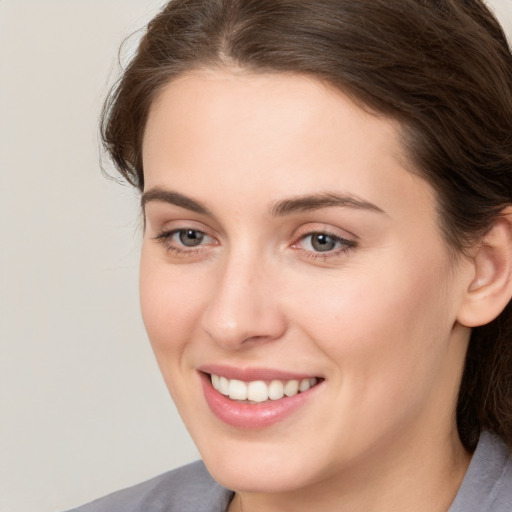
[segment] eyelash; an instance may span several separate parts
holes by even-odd
[[[349,240],[334,234],[327,231],[314,231],[302,235],[292,246],[303,253],[305,257],[314,260],[325,260],[343,255],[349,252],[357,247],[357,243],[353,240]],[[339,247],[324,252],[311,250],[302,249],[298,247],[300,243],[305,241],[308,238],[315,236],[322,235],[331,239],[335,244],[339,244]]]
[[[182,229],[177,229],[160,233],[155,238],[156,241],[163,244],[166,249],[170,252],[180,255],[192,255],[199,254],[202,250],[202,244],[194,247],[188,247],[184,246],[180,247],[172,243],[172,238],[176,235],[189,231],[194,232],[201,235],[205,237],[212,238],[204,232],[200,230],[196,229],[186,228],[180,228]]]
[[[303,235],[295,242],[290,246],[300,252],[309,259],[316,260],[320,259],[325,260],[345,254],[357,247],[357,243],[326,231],[312,231]],[[178,246],[172,243],[172,238],[176,235],[189,231],[194,232],[204,237],[212,238],[204,232],[198,229],[182,228],[160,233],[154,239],[165,246],[166,250],[177,255],[195,255],[201,253],[204,244],[200,243],[199,245],[187,248],[186,246]],[[307,250],[300,247],[300,244],[307,239],[316,235],[322,235],[331,239],[336,244],[341,245],[334,249],[322,252],[322,251]]]

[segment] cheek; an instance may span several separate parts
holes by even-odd
[[[451,331],[450,314],[445,306],[448,301],[439,276],[430,275],[427,281],[424,272],[408,271],[403,267],[395,273],[367,273],[357,279],[345,278],[334,284],[331,293],[315,293],[295,311],[294,315],[301,320],[303,328],[307,335],[327,357],[330,362],[330,375],[335,395],[323,421],[327,425],[332,422],[332,436],[339,436],[340,424],[348,427],[343,431],[352,433],[350,444],[355,449],[362,444],[362,439],[382,439],[383,435],[399,432],[415,418],[424,416],[420,411],[429,410],[433,395],[432,391],[443,378]],[[340,411],[338,422],[332,420],[333,411]]]
[[[445,271],[432,272],[431,262],[420,258],[401,261],[395,257],[388,261],[380,260],[378,265],[365,267],[365,271],[360,273],[353,268],[344,275],[317,283],[315,288],[310,287],[307,295],[297,290],[290,293],[290,297],[307,296],[307,300],[289,303],[295,309],[294,316],[301,319],[302,326],[308,335],[341,371],[345,384],[349,381],[362,386],[368,381],[381,380],[382,385],[395,387],[408,381],[427,379],[430,372],[439,364],[447,345],[453,323],[451,302],[445,284],[448,276]]]
[[[157,359],[160,355],[181,352],[193,335],[194,330],[199,323],[201,303],[205,296],[204,281],[200,279],[191,279],[190,274],[186,274],[177,266],[163,264],[148,251],[143,250],[141,258],[139,287],[140,293],[141,310],[146,330]]]

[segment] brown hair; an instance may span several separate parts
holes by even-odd
[[[505,206],[512,204],[512,56],[502,29],[482,0],[173,0],[151,21],[135,55],[105,103],[101,131],[104,146],[121,174],[128,182],[142,190],[144,186],[142,143],[148,112],[155,97],[170,80],[191,69],[222,64],[233,65],[257,72],[291,72],[311,75],[336,86],[368,110],[394,118],[401,123],[404,146],[416,172],[425,178],[437,191],[440,223],[449,246],[460,252],[484,234]],[[460,437],[467,449],[473,450],[483,428],[497,433],[512,446],[512,302],[499,316],[491,324],[473,329],[457,409],[457,418]]]

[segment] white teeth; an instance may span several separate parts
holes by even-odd
[[[237,400],[245,400],[248,398],[247,395],[248,390],[246,385],[243,381],[233,379],[229,381],[228,394],[230,399]]]
[[[284,386],[282,382],[282,381],[277,380],[273,380],[270,384],[268,388],[268,397],[272,400],[277,400],[283,398],[284,394]]]
[[[287,381],[273,380],[268,384],[263,381],[256,381],[246,382],[235,379],[228,379],[222,376],[212,374],[211,379],[212,385],[217,391],[233,400],[247,401],[258,403],[264,402],[268,400],[279,400],[285,396],[291,397],[301,392],[305,392],[318,383],[317,378],[306,378],[299,381],[294,379]]]
[[[265,402],[268,398],[268,387],[264,381],[253,381],[248,383],[247,388],[247,396],[248,400],[256,402]]]
[[[229,382],[227,378],[223,377],[219,377],[218,388],[218,389],[222,394],[227,396],[229,393]]]
[[[299,390],[301,393],[310,389],[311,385],[310,379],[309,378],[307,379],[303,379],[300,381]]]
[[[299,381],[297,380],[290,380],[285,384],[284,389],[284,394],[289,397],[293,396],[297,394],[299,390]]]

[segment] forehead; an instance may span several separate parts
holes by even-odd
[[[419,195],[430,202],[432,193],[429,185],[409,171],[409,163],[404,156],[400,142],[400,126],[396,121],[365,112],[340,91],[312,78],[294,74],[254,74],[238,70],[208,69],[189,72],[166,86],[153,103],[148,120],[143,146],[143,155],[146,189],[156,186],[171,186],[193,196],[207,181],[209,186],[235,192],[237,196],[254,197],[260,190],[267,200],[279,200],[280,196],[328,191],[349,192],[375,203],[394,201],[396,195],[408,190],[410,198],[417,203]]]
[[[223,135],[232,135],[235,127],[246,140],[247,145],[253,140],[255,145],[277,135],[287,135],[281,141],[303,134],[306,129],[310,140],[320,137],[324,139],[330,133],[337,138],[336,128],[353,127],[344,134],[344,141],[355,140],[362,129],[375,141],[386,139],[388,149],[401,154],[398,138],[401,126],[392,119],[379,117],[359,107],[338,89],[313,77],[291,73],[254,73],[238,69],[207,68],[190,71],[178,77],[161,90],[153,102],[149,114],[144,143],[148,143],[153,124],[166,125],[169,129],[177,128],[180,133],[187,129],[187,134],[197,136],[199,126],[204,133],[209,129],[215,129],[216,137],[203,142],[221,143]]]

